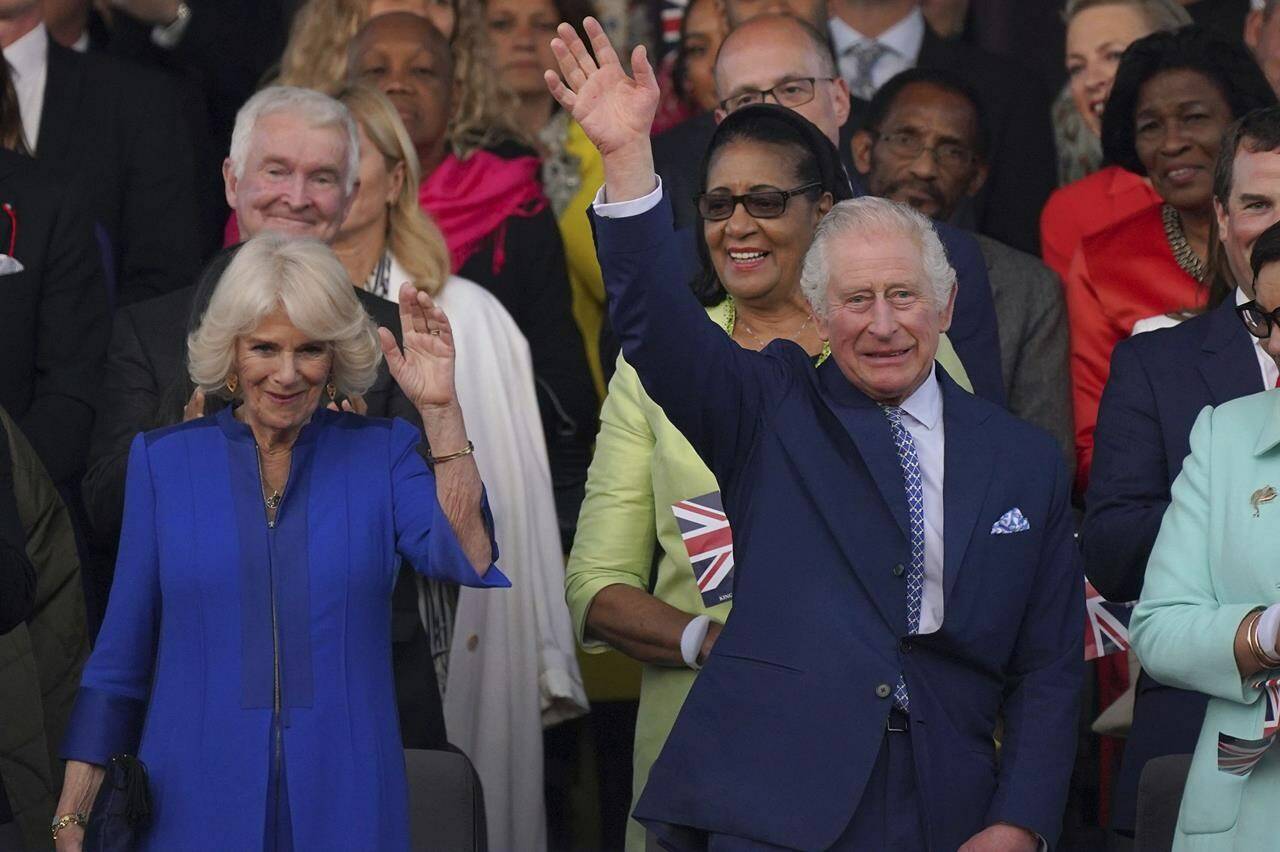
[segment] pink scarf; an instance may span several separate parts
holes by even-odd
[[[464,161],[451,154],[421,182],[419,196],[420,206],[436,223],[444,234],[451,258],[452,269],[456,271],[491,238],[493,243],[493,274],[499,273],[505,261],[505,223],[512,217],[531,217],[547,207],[548,201],[537,180],[540,164],[535,156],[524,156],[508,159],[486,151],[478,151]]]

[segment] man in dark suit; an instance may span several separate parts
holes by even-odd
[[[869,126],[853,135],[854,162],[871,194],[905,203],[935,220],[948,220],[963,200],[979,192],[988,175],[989,135],[977,95],[962,80],[948,72],[918,68],[901,72],[874,94],[867,112]],[[1001,367],[1009,411],[1050,432],[1061,444],[1069,472],[1073,472],[1075,460],[1065,301],[1060,280],[1037,258],[984,235],[977,236],[994,299],[1000,337]]]
[[[587,19],[598,67],[566,24],[554,44],[561,69],[551,91],[604,154],[605,184],[595,218],[598,252],[622,349],[652,397],[715,473],[732,524],[738,575],[733,613],[706,655],[707,623],[692,619],[681,648],[689,665],[704,664],[634,811],[667,849],[956,849],[1034,850],[1057,840],[1074,751],[1076,700],[1083,672],[1081,577],[1072,534],[1068,479],[1053,439],[988,402],[964,393],[933,363],[939,339],[954,313],[955,276],[929,220],[891,201],[867,197],[841,202],[823,220],[803,265],[802,286],[833,354],[816,370],[806,352],[784,339],[758,353],[742,349],[711,322],[673,269],[680,261],[670,238],[671,212],[654,175],[645,122],[655,111],[659,92],[650,65],[633,56],[636,80],[629,80],[597,22]],[[997,716],[1005,720],[999,765],[992,740]]]
[[[83,193],[88,208],[101,230],[111,262],[105,272],[121,304],[168,292],[192,281],[199,265],[199,235],[194,198],[193,148],[174,87],[165,77],[104,55],[77,53],[52,41],[43,27],[39,0],[11,0],[0,5],[0,44],[12,68],[28,146],[45,166]]]
[[[834,144],[839,144],[841,128],[849,124],[848,91],[835,72],[835,61],[822,34],[794,16],[765,14],[741,24],[726,38],[716,59],[715,76],[718,97],[725,100],[774,88],[787,81],[813,79],[812,98],[792,107],[826,134]],[[1005,399],[1000,369],[1000,349],[996,318],[982,257],[972,236],[945,225],[939,231],[960,279],[956,317],[948,335],[972,382],[975,393],[999,404]],[[697,147],[682,150],[679,169],[657,172],[663,179],[665,193],[675,206],[686,195],[689,206],[698,190],[703,157],[710,134]],[[688,256],[688,281],[696,267],[696,257]],[[849,145],[841,145],[842,156],[848,156]],[[679,177],[685,171],[692,171],[694,177]],[[700,220],[693,219],[689,226],[700,227]],[[692,239],[684,239],[682,245],[693,245]],[[778,100],[776,91],[769,99]],[[718,119],[726,113],[717,110]]]
[[[84,471],[102,362],[108,339],[108,318],[101,262],[89,217],[67,184],[45,173],[36,161],[0,148],[0,249],[0,254],[11,255],[14,263],[0,262],[0,374],[0,403],[17,421],[57,484],[73,484]]]
[[[326,96],[305,90],[276,87],[262,91],[244,106],[238,120],[244,123],[243,147],[234,147],[225,164],[226,196],[245,239],[269,230],[331,242],[354,199],[358,152],[355,125],[345,107]],[[84,489],[90,517],[100,547],[113,552],[120,529],[129,444],[138,432],[212,413],[214,403],[195,391],[186,370],[186,335],[196,324],[234,248],[215,257],[197,285],[122,309],[116,314]],[[418,614],[416,580],[402,569],[393,598],[392,640],[402,729],[406,747],[435,747],[444,742],[444,722],[430,652]],[[374,385],[361,402],[346,401],[376,417],[399,416],[420,427],[420,419],[394,384],[383,361]],[[401,339],[396,305],[356,288],[357,296],[374,321]]]
[[[1116,601],[1135,600],[1141,591],[1147,561],[1169,501],[1171,488],[1189,452],[1190,429],[1201,409],[1277,386],[1277,367],[1244,328],[1235,311],[1236,306],[1253,298],[1249,256],[1253,243],[1266,228],[1280,218],[1280,107],[1252,112],[1229,128],[1221,147],[1215,172],[1214,203],[1230,280],[1237,285],[1218,306],[1174,328],[1137,335],[1119,343],[1112,354],[1110,376],[1101,401],[1081,542],[1087,575],[1104,597]],[[1116,787],[1111,827],[1119,833],[1133,835],[1138,781],[1146,761],[1161,755],[1192,752],[1198,739],[1207,696],[1158,684],[1143,671],[1138,680],[1133,721]]]
[[[949,70],[968,82],[981,98],[991,132],[990,177],[965,218],[958,222],[1028,253],[1038,255],[1038,225],[1040,210],[1056,183],[1054,146],[1050,120],[1051,93],[1030,71],[966,43],[941,39],[928,25],[920,9],[920,0],[835,0],[831,4],[830,30],[842,72],[854,96],[867,99],[896,73],[914,67]]]

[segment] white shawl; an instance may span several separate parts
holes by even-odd
[[[456,351],[456,388],[494,519],[500,567],[514,584],[507,590],[461,589],[449,659],[444,711],[449,740],[470,756],[483,782],[490,849],[539,852],[546,849],[542,729],[585,713],[589,708],[576,658],[571,620],[564,598],[564,568],[549,469],[527,341],[496,298],[473,281],[454,276],[448,280],[436,299],[452,326]],[[390,280],[395,288],[408,277],[394,261]]]

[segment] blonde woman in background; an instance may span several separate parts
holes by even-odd
[[[1175,0],[1068,0],[1063,14],[1066,22],[1066,66],[1069,82],[1053,106],[1053,120],[1058,146],[1061,188],[1052,193],[1041,214],[1041,249],[1044,262],[1065,280],[1071,259],[1082,238],[1162,200],[1144,179],[1113,164],[1100,169],[1103,158],[1100,138],[1102,114],[1123,52],[1133,41],[1158,31],[1174,30],[1191,23],[1190,14]]]
[[[359,124],[361,153],[358,194],[333,247],[351,277],[373,293],[396,302],[403,281],[429,293],[449,317],[454,332],[457,395],[477,448],[476,459],[487,487],[502,565],[517,580],[508,594],[483,597],[465,590],[457,597],[447,666],[441,674],[448,737],[474,761],[483,783],[491,849],[545,849],[542,728],[585,713],[588,706],[575,656],[571,622],[562,593],[564,567],[528,345],[512,319],[495,297],[473,281],[450,275],[448,250],[441,232],[418,206],[419,163],[413,145],[393,105],[377,90],[357,85],[338,94]],[[434,602],[428,632],[442,623],[438,587],[422,598]]]

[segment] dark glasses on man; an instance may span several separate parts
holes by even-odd
[[[1256,301],[1250,301],[1236,307],[1235,310],[1240,317],[1247,331],[1253,336],[1260,339],[1265,339],[1270,336],[1273,326],[1280,323],[1280,307],[1269,313],[1262,310]]]
[[[716,191],[699,194],[695,199],[700,217],[706,220],[717,221],[729,219],[740,202],[752,217],[762,219],[777,218],[784,214],[791,197],[804,194],[821,186],[820,182],[812,182],[789,190],[770,190],[734,195],[726,192]]]

